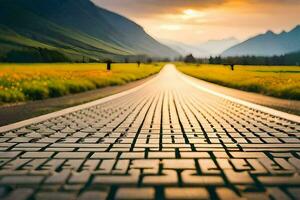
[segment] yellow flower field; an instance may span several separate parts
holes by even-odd
[[[107,86],[117,85],[121,85],[131,81],[138,80],[159,72],[164,64],[143,64],[139,67],[135,64],[112,64],[112,71],[106,71],[106,64],[61,64],[0,64],[0,103],[19,102],[29,100],[37,100],[77,93]]]
[[[292,99],[300,100],[300,66],[236,66],[234,71],[231,70],[229,66],[219,65],[210,65],[206,64],[200,65],[178,63],[177,68],[184,73],[191,76],[210,82],[229,87],[262,94],[281,98]]]

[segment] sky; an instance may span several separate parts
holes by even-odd
[[[157,39],[165,39],[172,40],[189,44],[195,44],[211,40],[216,40],[225,39],[230,37],[234,37],[242,41],[248,38],[270,30],[279,33],[284,30],[288,31],[300,23],[300,0],[92,0],[98,5],[109,10],[116,12],[134,21],[143,27],[147,33]]]

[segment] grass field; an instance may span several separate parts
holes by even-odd
[[[229,66],[219,65],[205,65],[207,64],[199,65],[188,64],[178,63],[177,68],[184,73],[191,76],[210,82],[229,87],[262,94],[281,98],[290,99],[300,100],[300,66],[236,66],[234,71],[231,70]]]
[[[144,78],[160,71],[163,65],[164,64],[153,64],[137,66],[137,64],[112,64],[112,71],[106,71],[106,64],[0,64],[0,104],[6,103],[27,101],[28,100],[39,100],[54,97],[63,96],[69,94],[82,92],[107,86],[120,85],[124,84],[128,82]]]

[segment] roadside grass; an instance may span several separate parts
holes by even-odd
[[[106,64],[73,64],[58,63],[54,64],[0,64],[0,104],[26,101],[31,100],[41,100],[43,99],[62,96],[110,86],[122,85],[129,82],[145,78],[159,72],[163,66],[163,63],[147,64],[143,64],[139,67],[135,64],[113,64],[111,72],[106,70]]]
[[[199,65],[191,64],[177,63],[177,69],[182,72],[188,75],[210,82],[218,84],[224,86],[242,90],[247,91],[258,93],[266,95],[280,98],[289,99],[300,100],[300,66],[236,66],[234,71],[231,70],[229,66],[219,65],[213,65],[205,64]]]

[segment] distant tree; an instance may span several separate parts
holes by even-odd
[[[148,58],[147,61],[148,64],[151,64],[153,62],[152,58]]]
[[[191,54],[187,55],[184,59],[184,62],[187,63],[196,63],[196,61],[195,57]]]
[[[180,62],[184,61],[184,58],[181,56],[180,56],[176,58],[175,57],[175,61],[179,61]]]
[[[70,62],[72,61],[63,54],[55,50],[51,50],[43,48],[24,48],[20,50],[13,50],[9,51],[3,59],[6,62],[14,62],[21,63],[19,62],[28,63],[47,62]]]
[[[217,56],[216,58],[215,56],[215,64],[221,64],[222,63],[222,59],[221,56]]]
[[[170,62],[170,59],[169,58],[165,58],[161,60],[164,62]]]
[[[210,56],[208,59],[204,58],[198,59],[198,62],[201,63],[217,64],[230,65],[230,68],[232,64],[235,65],[282,65],[299,65],[300,61],[300,50],[299,52],[291,53],[285,55],[275,56],[268,56],[270,57],[264,56],[243,56],[223,57],[219,57],[221,56],[214,57]]]
[[[223,64],[227,64],[230,65],[231,68],[232,64],[234,69],[234,65],[237,63],[237,59],[234,57],[228,57],[226,63]]]
[[[113,62],[111,61],[113,60],[107,59],[105,62],[107,66],[106,65],[107,71],[111,71],[111,66]]]
[[[214,64],[214,59],[211,55],[209,58],[209,64]]]

